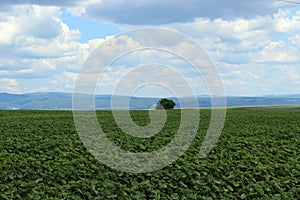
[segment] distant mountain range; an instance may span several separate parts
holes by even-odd
[[[0,110],[68,110],[72,109],[72,93],[36,93],[18,94],[0,93]],[[292,94],[290,95],[268,95],[252,97],[234,96],[228,96],[226,99],[228,107],[239,106],[258,106],[279,105],[283,105],[300,104],[300,94]],[[176,102],[175,108],[185,108],[206,107],[211,107],[211,98],[207,95],[199,96],[197,96],[198,105],[193,102],[190,97],[181,98],[180,102],[184,102],[184,106],[180,105],[179,101],[177,98],[169,97]],[[129,108],[133,110],[148,109],[154,108],[156,103],[161,98],[141,97],[130,97]],[[111,103],[112,95],[95,95],[95,101],[96,109],[103,110],[111,110]],[[117,105],[127,99],[129,98],[125,96],[114,96]],[[116,109],[128,109],[128,107],[120,107]]]

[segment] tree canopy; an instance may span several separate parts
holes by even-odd
[[[176,103],[172,100],[164,98],[163,98],[157,103],[156,104],[156,109],[173,109],[175,107]]]

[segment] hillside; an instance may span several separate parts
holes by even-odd
[[[36,93],[18,94],[0,93],[0,109],[3,110],[68,110],[72,109],[72,93]],[[227,97],[227,107],[244,106],[256,106],[279,105],[283,105],[300,104],[300,95],[294,95],[282,95],[278,96],[274,95],[270,95],[253,97],[247,97],[231,96]],[[160,98],[142,97],[131,97],[129,104],[129,109],[135,110],[151,109]],[[182,98],[179,100],[184,103],[185,107],[180,105],[178,99],[171,97],[176,103],[175,108],[184,108],[207,107],[211,107],[211,99],[207,96],[198,96],[198,105],[193,102],[190,97]],[[96,109],[101,110],[111,110],[111,103],[112,95],[96,95],[95,100],[96,105]],[[128,98],[124,96],[115,96],[116,101],[120,103],[125,101]],[[120,107],[116,109],[128,109],[127,107]]]

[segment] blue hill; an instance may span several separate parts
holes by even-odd
[[[57,93],[55,92],[51,93],[44,92],[46,93],[36,93],[18,94],[0,93],[0,110],[11,110],[15,109],[24,110],[68,110],[72,109],[72,93]],[[269,95],[253,97],[245,97],[233,96],[227,97],[227,106],[231,107],[234,106],[256,106],[279,105],[283,105],[300,104],[300,94],[293,94],[291,95]],[[207,107],[211,107],[211,101],[209,96],[197,96],[198,105],[194,103],[189,97],[179,99],[182,102],[184,102],[184,106],[180,105],[178,99],[171,97],[176,103],[176,108]],[[143,97],[130,97],[129,108],[130,109],[151,109],[160,98]],[[105,110],[111,110],[111,103],[112,95],[95,95],[95,101],[96,109]],[[116,99],[116,104],[126,101],[129,97],[121,96],[114,96],[115,101]],[[121,107],[117,109],[128,109],[128,108]]]

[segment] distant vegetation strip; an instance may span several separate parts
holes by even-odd
[[[0,93],[0,110],[72,110],[72,94],[68,93],[39,93],[17,94]],[[280,105],[291,105],[300,104],[300,95],[292,95],[278,96],[271,95],[267,96],[250,97],[228,96],[227,99],[227,107],[246,106],[257,106]],[[154,109],[156,105],[160,98],[144,97],[131,97],[129,103],[129,107],[120,107],[115,109],[145,110],[150,109]],[[211,107],[211,100],[209,96],[205,95],[202,96],[198,96],[198,103],[195,105],[191,99],[192,98],[187,97],[179,99],[170,97],[176,104],[175,108],[190,108],[207,107]],[[111,95],[96,95],[95,100],[96,110],[111,110]],[[128,97],[121,96],[117,96],[114,98],[116,101],[116,105],[120,104],[124,105],[124,102],[127,101]],[[181,106],[180,102],[183,103],[184,106]]]

